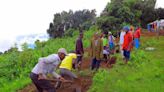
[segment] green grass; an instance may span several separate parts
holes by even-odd
[[[124,65],[120,57],[118,59],[117,65],[116,63],[113,68],[109,70],[105,70],[103,69],[98,72],[94,77],[93,79],[93,83],[88,92],[164,92],[164,57],[163,59],[164,53],[164,37],[161,37],[160,40],[155,39],[157,38],[151,37],[143,37],[142,40],[142,46],[140,50],[134,50],[132,53],[132,58],[130,62],[126,65]],[[146,51],[145,48],[149,46],[157,48],[153,51]]]
[[[16,79],[10,82],[4,82],[3,85],[3,89],[1,86],[0,91],[1,92],[15,92],[16,90],[24,88],[24,87],[30,83],[31,83],[31,80],[29,78],[25,77],[24,78],[18,79]]]
[[[38,47],[36,49],[32,50],[29,50],[31,49],[21,52],[15,52],[17,51],[7,53],[7,54],[0,55],[0,92],[15,92],[18,90],[23,88],[27,85],[31,83],[31,81],[29,77],[29,75],[32,69],[37,62],[39,57],[46,56],[53,53],[56,53],[58,49],[62,47],[65,48],[68,52],[72,50],[75,50],[75,43],[76,39],[78,36],[78,31],[77,31],[73,33],[73,37],[66,37],[54,39],[50,39],[46,42],[44,42],[38,43]],[[84,40],[83,38],[84,43],[84,47],[88,47],[90,39],[94,32],[94,27],[92,27],[92,28],[84,33]],[[85,75],[85,73],[81,73],[84,75]]]

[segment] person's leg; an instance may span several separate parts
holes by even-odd
[[[42,79],[37,82],[42,89],[47,91],[48,92],[55,92],[55,88],[54,87],[50,82],[50,81],[43,79]]]
[[[70,77],[71,79],[71,80],[79,78],[77,76],[69,70],[67,69],[63,69],[63,70],[65,74],[63,75],[66,75]]]
[[[91,66],[91,70],[94,70],[95,66],[96,61],[95,63],[96,59],[96,58],[93,58],[92,61]]]
[[[130,56],[130,51],[127,51],[127,59],[129,62]]]
[[[128,62],[130,58],[130,51],[126,51],[126,56],[125,54],[126,62],[124,63],[128,63]]]
[[[137,50],[139,47],[139,39],[137,37],[136,41],[137,39],[136,45]]]
[[[123,50],[124,56],[124,62],[127,63],[127,51],[125,50]]]
[[[96,59],[96,72],[99,68],[100,64],[101,61]]]
[[[49,92],[55,92],[55,87],[54,89],[53,85],[50,84],[50,81],[46,80],[41,80],[43,79],[39,80],[38,79],[38,75],[32,73],[30,76],[33,82],[37,88],[38,90],[38,92],[43,92],[43,90],[45,90]]]
[[[61,87],[62,82],[58,79],[58,80],[55,85],[56,90],[57,89]],[[64,77],[65,71],[64,72],[62,68],[58,69],[61,71],[59,71],[60,73],[59,74],[63,77]]]
[[[78,56],[77,58],[77,62],[76,69],[77,67],[80,71],[82,62],[82,56]]]
[[[122,48],[122,43],[120,46],[120,50],[122,58],[124,58],[124,54]]]
[[[39,86],[37,82],[38,80],[38,75],[37,75],[33,73],[32,74],[31,72],[30,77],[32,81],[36,87],[38,91],[39,92],[43,92],[43,89]]]
[[[137,48],[137,39],[135,37],[134,42],[134,47]]]

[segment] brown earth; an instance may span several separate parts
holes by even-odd
[[[79,77],[80,83],[76,84],[72,83],[62,83],[62,86],[58,89],[55,91],[60,92],[87,92],[87,91],[91,85],[92,84],[92,80],[93,74],[89,74],[89,75],[82,76],[78,75]],[[37,92],[37,91],[34,84],[31,84],[22,89],[17,92]],[[90,68],[91,59],[89,58],[84,58],[83,61],[81,68],[81,70],[85,70]],[[106,68],[106,67],[105,63],[101,63],[101,67]],[[76,91],[77,88],[81,89],[81,91]],[[51,83],[55,85],[55,83],[53,82]],[[79,85],[80,85],[80,87],[78,86]]]

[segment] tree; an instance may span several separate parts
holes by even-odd
[[[151,22],[156,20],[159,19],[163,18],[164,13],[163,12],[164,10],[162,9],[155,9],[156,0],[111,0],[111,2],[107,4],[104,10],[101,14],[101,16],[97,18],[97,24],[103,31],[116,30],[120,30],[124,24],[128,24],[132,25],[137,26],[141,25],[143,28],[146,28],[146,25]]]
[[[27,43],[23,43],[21,46],[22,50],[24,51],[28,50],[28,44]]]
[[[96,11],[94,10],[92,10],[90,11],[86,9],[82,10],[81,10],[73,12],[71,9],[69,12],[63,11],[64,12],[54,14],[54,16],[53,23],[50,23],[49,28],[47,31],[47,32],[51,38],[62,37],[63,37],[66,33],[68,37],[69,32],[65,32],[67,31],[71,31],[73,29],[77,30],[81,29],[84,30],[88,30],[92,24],[94,24],[96,20],[96,13],[95,15]],[[71,34],[70,35],[71,37]]]

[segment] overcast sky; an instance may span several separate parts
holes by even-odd
[[[71,8],[74,12],[75,10],[90,9],[96,9],[98,15],[104,9],[106,5],[110,0],[0,0],[0,51],[3,51],[9,48],[15,41],[15,37],[19,35],[33,34],[38,33],[46,33],[46,29],[49,27],[49,23],[53,20],[53,17],[54,13],[60,12],[64,10],[68,12]],[[164,0],[157,0],[157,7],[164,6]]]

